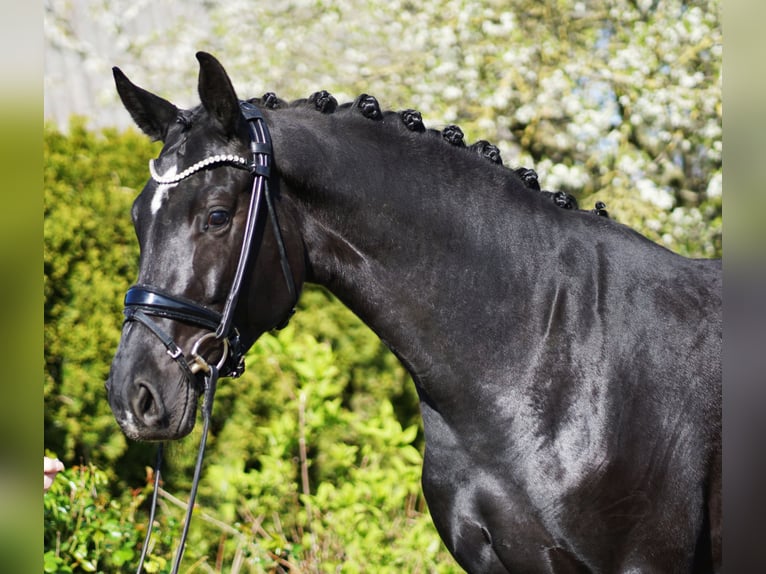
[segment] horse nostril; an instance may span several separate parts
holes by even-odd
[[[140,382],[136,384],[136,392],[130,401],[132,409],[137,418],[146,426],[151,427],[159,425],[165,417],[165,410],[163,404],[159,395],[153,387],[148,383]]]

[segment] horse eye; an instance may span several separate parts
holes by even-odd
[[[224,210],[215,210],[210,213],[205,228],[212,227],[220,227],[228,223],[230,216],[228,212]]]

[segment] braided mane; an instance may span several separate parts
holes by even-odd
[[[306,107],[324,114],[330,114],[340,111],[356,111],[364,117],[377,122],[391,116],[398,116],[403,124],[409,131],[439,136],[446,144],[465,149],[469,152],[475,153],[495,165],[504,166],[499,148],[486,140],[479,140],[469,146],[465,142],[464,133],[458,125],[450,124],[439,130],[432,128],[426,128],[421,115],[417,110],[407,109],[400,111],[383,111],[375,97],[365,93],[360,94],[353,102],[339,104],[334,96],[325,90],[312,93],[309,97],[288,102],[280,98],[273,92],[267,92],[262,97],[248,99],[250,103],[272,110],[301,107]],[[562,191],[550,191],[541,189],[537,172],[528,167],[518,167],[510,170],[524,183],[525,188],[540,193],[549,198],[555,205],[564,209],[579,210],[578,202],[574,196]],[[583,210],[600,216],[609,217],[605,204],[599,201],[592,210]]]

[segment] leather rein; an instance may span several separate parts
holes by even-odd
[[[161,341],[169,355],[184,373],[191,384],[199,383],[199,373],[203,373],[202,403],[203,429],[181,538],[174,560],[171,574],[177,574],[183,555],[201,471],[218,376],[239,377],[244,371],[244,354],[238,330],[234,324],[233,316],[251,255],[257,255],[261,245],[254,242],[265,204],[274,232],[286,285],[293,302],[293,308],[286,320],[292,315],[297,298],[297,292],[269,185],[272,149],[270,133],[260,110],[252,103],[242,101],[240,108],[249,130],[251,159],[233,155],[217,155],[198,162],[177,175],[168,177],[158,175],[150,161],[151,178],[159,185],[171,185],[179,182],[203,169],[228,165],[236,168],[249,170],[253,177],[249,209],[239,259],[233,282],[221,313],[195,302],[147,285],[135,285],[128,289],[124,302],[125,322],[137,322],[145,326]],[[151,317],[158,317],[179,321],[202,328],[207,332],[198,338],[187,355]],[[148,549],[157,504],[163,448],[162,442],[158,447],[149,522],[136,573],[141,574]],[[216,364],[210,364],[200,353],[201,344],[209,340],[221,343],[221,356]]]

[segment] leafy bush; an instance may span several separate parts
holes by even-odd
[[[144,490],[139,490],[123,505],[113,499],[105,488],[108,482],[107,474],[90,465],[73,467],[60,474],[45,497],[44,503],[45,515],[44,540],[46,550],[44,556],[44,572],[50,573],[117,572],[129,568],[137,557],[136,548],[140,542],[141,528],[136,525],[136,511],[146,494]],[[147,565],[147,572],[157,571],[158,559],[151,559]]]
[[[263,426],[250,424],[248,431],[260,445],[256,451],[241,450],[243,438],[241,425],[227,425],[215,438],[216,463],[207,467],[207,479],[199,497],[215,505],[225,522],[259,529],[264,536],[258,543],[275,555],[297,562],[302,571],[330,572],[342,565],[344,572],[364,572],[373,564],[379,572],[400,572],[406,564],[409,572],[431,572],[442,562],[448,569],[454,566],[431,524],[420,490],[421,452],[413,446],[419,431],[417,424],[403,428],[396,418],[390,401],[382,399],[366,412],[345,408],[342,397],[342,382],[331,346],[304,332],[296,323],[275,335],[266,335],[250,356],[259,379],[269,381],[268,364],[277,376],[270,385],[275,393],[273,407],[279,413]],[[256,452],[249,464],[242,458],[242,452]],[[246,409],[247,402],[236,403]],[[235,449],[230,441],[239,443]]]
[[[254,572],[266,572],[280,563],[298,564],[303,571],[325,571],[342,562],[345,571],[361,571],[374,562],[383,571],[399,571],[402,564],[412,564],[415,572],[455,568],[433,528],[419,486],[422,441],[415,390],[406,373],[375,335],[326,291],[309,286],[289,327],[277,334],[265,335],[247,356],[248,370],[240,379],[222,381],[217,394],[205,470],[184,563],[217,572],[225,565]],[[145,181],[147,160],[157,154],[157,147],[135,132],[89,131],[76,119],[66,135],[47,125],[45,132],[45,445],[70,466],[46,496],[46,569],[51,572],[118,572],[135,565],[145,530],[149,485],[145,466],[153,461],[153,447],[126,441],[112,415],[102,386],[120,335],[122,296],[137,274],[138,251],[130,218],[130,204]],[[161,504],[148,571],[168,571],[184,514],[170,492],[188,492],[200,424],[189,438],[167,447]]]
[[[183,563],[219,572],[224,564],[251,572],[271,572],[276,565],[293,566],[304,572],[365,572],[374,563],[377,572],[459,572],[434,530],[421,494],[419,481],[422,455],[413,445],[419,429],[414,425],[404,429],[395,418],[390,401],[380,401],[371,416],[343,408],[334,355],[329,345],[290,326],[276,335],[266,335],[251,357],[257,366],[262,359],[270,361],[280,375],[271,382],[284,393],[273,415],[241,430],[237,415],[212,437],[198,501],[201,509],[195,515]],[[111,498],[106,474],[89,465],[63,472],[46,496],[45,572],[118,572],[136,562],[145,531],[145,506],[151,489],[148,475],[144,485]],[[180,532],[183,510],[173,496],[163,489],[147,572],[168,571]],[[245,468],[248,437],[259,443],[251,468]],[[294,356],[293,371],[280,371],[279,362]],[[197,432],[192,439],[182,441],[180,449],[196,448]],[[171,460],[177,462],[178,450],[171,447]]]
[[[108,374],[109,362],[119,340],[122,296],[137,272],[138,249],[129,214],[131,204],[145,177],[146,161],[156,152],[146,138],[134,132],[119,134],[113,130],[96,133],[88,132],[83,120],[74,120],[67,135],[46,126],[44,142],[44,347],[45,445],[71,464],[84,460],[109,468],[126,453],[127,444],[114,425],[113,417],[104,399],[103,382]]]

